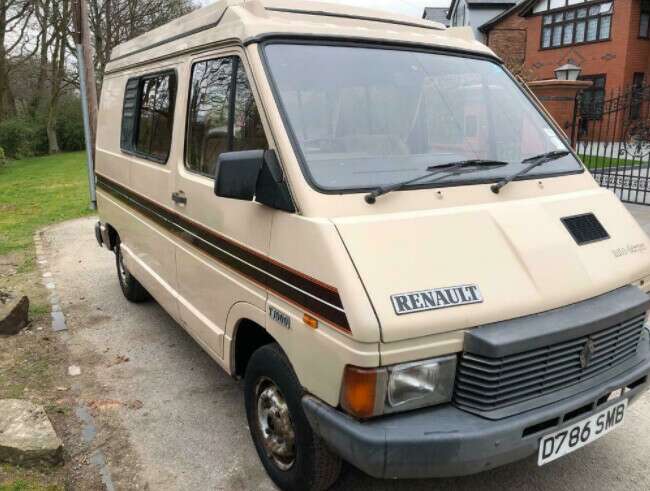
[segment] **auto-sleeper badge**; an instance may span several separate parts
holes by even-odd
[[[396,314],[401,315],[452,307],[483,302],[483,298],[478,285],[462,285],[433,289],[415,292],[391,295],[391,300]]]

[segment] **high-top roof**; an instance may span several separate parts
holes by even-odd
[[[381,11],[313,1],[265,0],[220,0],[213,4],[195,11],[168,24],[118,46],[113,50],[107,73],[158,60],[193,50],[228,42],[246,44],[271,36],[337,38],[343,39],[376,40],[399,43],[412,43],[452,49],[492,54],[488,48],[473,39],[466,29],[448,29],[436,22]]]

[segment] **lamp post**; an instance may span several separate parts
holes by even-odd
[[[580,67],[570,63],[567,63],[554,70],[557,80],[576,81],[581,73],[581,69]]]

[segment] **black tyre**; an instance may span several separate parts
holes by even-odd
[[[270,344],[258,349],[252,356],[247,367],[245,377],[245,399],[248,422],[252,437],[259,456],[268,474],[278,487],[284,491],[320,491],[328,489],[338,478],[341,471],[341,459],[327,448],[324,442],[313,432],[301,406],[302,388],[287,358],[277,344]]]
[[[131,274],[126,267],[121,250],[121,243],[119,238],[117,238],[114,250],[116,258],[116,264],[118,280],[124,296],[130,301],[134,303],[141,303],[147,301],[151,298],[150,295],[142,285]]]

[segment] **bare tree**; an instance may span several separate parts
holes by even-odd
[[[115,46],[171,21],[194,10],[196,6],[193,0],[150,0],[146,2],[139,0],[89,0],[90,27],[94,37],[98,77],[100,84],[112,51]]]
[[[11,58],[25,58],[25,40],[28,36],[28,29],[32,13],[32,3],[28,0],[0,0],[0,119],[15,112],[15,108],[12,102],[13,97],[10,91],[9,78],[10,64]]]
[[[59,148],[56,129],[56,125],[59,103],[60,98],[67,84],[66,78],[67,46],[67,40],[69,36],[72,13],[70,0],[59,0],[55,6],[52,22],[53,41],[52,45],[50,69],[49,73],[50,89],[47,113],[47,125],[46,123],[49,147],[49,153],[54,153],[59,152]]]
[[[47,134],[49,153],[60,151],[61,143],[70,148],[69,140],[61,140],[57,126],[62,106],[67,109],[70,99],[78,97],[79,82],[77,65],[76,36],[81,30],[73,28],[73,18],[79,7],[88,8],[89,29],[81,29],[87,38],[83,45],[95,47],[85,56],[91,60],[87,65],[89,71],[96,68],[97,82],[89,81],[88,94],[97,96],[111,52],[117,45],[173,20],[195,9],[194,0],[0,0],[0,122],[14,120],[13,124],[23,125],[26,133],[34,136],[26,144],[24,154],[44,152],[39,135]],[[19,155],[14,144],[12,153]]]

